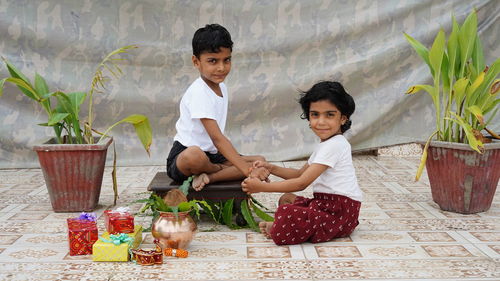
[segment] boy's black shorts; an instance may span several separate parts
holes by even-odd
[[[167,170],[167,175],[175,181],[181,183],[189,177],[185,175],[177,168],[176,161],[178,155],[187,148],[179,142],[175,141],[173,145],[167,158],[166,168]],[[227,160],[222,154],[218,153],[213,154],[206,152],[205,153],[211,162],[218,164],[226,162]]]

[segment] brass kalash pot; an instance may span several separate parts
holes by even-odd
[[[197,230],[197,225],[196,223],[189,214],[189,210],[184,212],[178,212],[176,216],[173,212],[160,212],[159,216],[153,221],[152,228],[152,235],[155,239],[155,243],[163,249],[167,248],[182,249],[186,249],[190,243],[192,241]]]

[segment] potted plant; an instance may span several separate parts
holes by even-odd
[[[414,85],[408,89],[407,94],[413,94],[423,90],[429,94],[433,102],[436,115],[436,128],[425,144],[420,165],[417,171],[416,180],[420,178],[424,165],[426,166],[431,188],[433,200],[444,210],[467,214],[480,212],[488,210],[493,199],[500,175],[500,142],[490,140],[499,136],[486,127],[492,121],[498,110],[500,85],[500,79],[497,78],[500,72],[500,58],[495,60],[489,67],[485,64],[482,45],[477,30],[477,16],[474,10],[460,26],[452,16],[452,31],[447,39],[444,30],[439,30],[430,50],[406,33],[406,39],[428,66],[433,80],[433,85]],[[482,136],[485,130],[491,137]]]
[[[109,53],[97,67],[88,92],[74,92],[50,91],[45,79],[36,73],[33,84],[21,71],[3,57],[3,60],[11,76],[0,80],[0,97],[5,82],[9,82],[17,86],[21,93],[38,103],[47,114],[48,118],[47,122],[39,125],[52,127],[54,131],[54,137],[45,143],[34,147],[37,152],[48,190],[53,210],[58,212],[92,211],[97,205],[99,198],[107,150],[113,139],[108,135],[109,131],[117,125],[123,123],[129,123],[133,125],[140,140],[148,154],[152,139],[152,133],[148,118],[142,115],[133,114],[113,124],[102,133],[93,128],[93,122],[95,118],[93,111],[93,95],[104,92],[106,82],[110,79],[106,74],[118,78],[122,72],[117,62],[121,60],[118,55],[127,52],[137,47],[132,45],[120,48]],[[116,163],[116,150],[114,150],[113,173],[113,187],[115,194],[114,201],[115,205],[117,198]],[[84,101],[88,101],[88,115],[85,121],[80,117],[80,109]]]

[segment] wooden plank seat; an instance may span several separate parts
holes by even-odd
[[[247,194],[242,191],[241,186],[242,179],[235,181],[219,182],[206,185],[201,191],[195,191],[191,186],[188,191],[188,200],[196,199],[199,200],[208,200],[213,202],[229,200],[234,198],[233,211],[236,215],[236,224],[240,226],[247,225],[241,213],[241,201],[247,198]],[[183,183],[175,182],[169,177],[166,172],[157,172],[156,174],[148,186],[148,191],[151,191],[162,197],[170,190],[178,187]]]
[[[219,182],[206,185],[201,191],[195,191],[191,186],[189,189],[188,196],[188,200],[195,199],[199,200],[203,199],[215,201],[218,200],[226,200],[234,198],[236,200],[241,200],[247,198],[247,194],[242,191],[241,186],[241,179],[236,181]],[[148,187],[148,191],[152,191],[161,196],[165,194],[170,190],[174,188],[178,188],[182,183],[176,182],[169,177],[166,172],[157,172]]]

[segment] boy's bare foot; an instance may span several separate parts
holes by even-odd
[[[192,183],[192,187],[197,191],[198,191],[202,190],[204,186],[210,182],[208,175],[206,173],[202,173],[202,174],[195,176]]]
[[[271,239],[270,232],[271,228],[273,224],[273,222],[269,222],[263,221],[259,223],[259,227],[262,234],[267,238]]]

